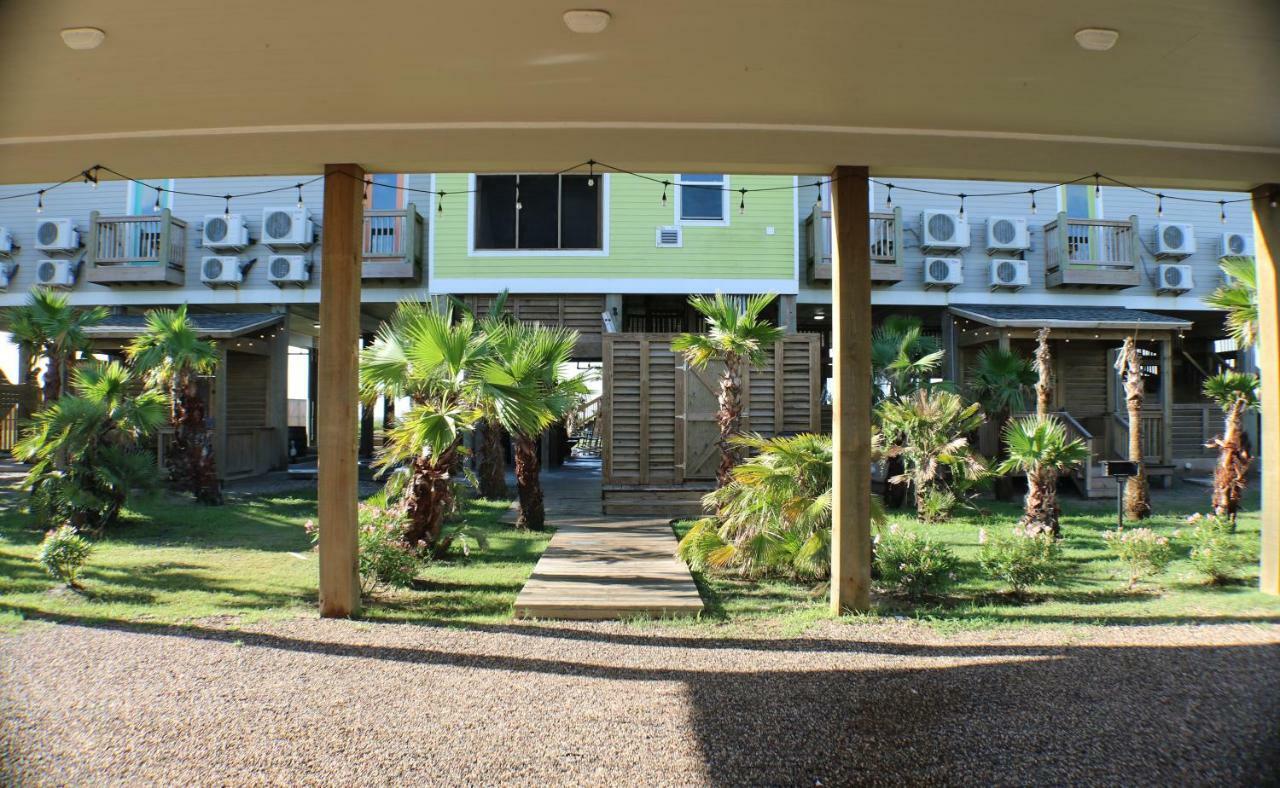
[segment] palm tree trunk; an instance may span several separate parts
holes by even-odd
[[[540,482],[540,457],[537,436],[514,435],[515,449],[515,472],[519,505],[517,527],[532,530],[545,530],[545,514],[544,497]]]
[[[1222,439],[1216,443],[1219,449],[1219,459],[1215,473],[1212,505],[1216,515],[1229,518],[1234,526],[1251,460],[1243,445],[1243,417],[1245,406],[1243,400],[1236,400],[1227,411],[1225,433]]]
[[[1126,479],[1124,494],[1125,517],[1130,520],[1139,520],[1147,518],[1151,513],[1149,483],[1142,451],[1142,399],[1140,394],[1135,398],[1131,393],[1127,400],[1129,442],[1128,459],[1137,465],[1137,474]]]
[[[493,500],[505,499],[510,495],[505,480],[505,459],[503,455],[501,439],[502,435],[502,427],[494,421],[486,419],[479,430],[481,439],[478,449],[478,471],[479,493],[482,498]]]
[[[435,457],[419,457],[412,463],[410,482],[404,494],[403,503],[408,521],[404,539],[406,544],[420,551],[429,550],[434,557],[442,557],[448,550],[452,541],[441,537],[445,519],[453,507],[453,494],[452,469],[456,459],[461,439],[457,439],[446,451]]]
[[[179,382],[177,389],[179,393],[174,419],[175,438],[169,458],[171,479],[181,488],[193,494],[197,501],[212,505],[220,505],[223,501],[210,434],[206,427],[205,405],[194,382],[188,377]]]
[[[1060,536],[1060,506],[1058,502],[1056,486],[1058,477],[1052,470],[1038,468],[1027,473],[1028,490],[1024,504],[1025,513],[1020,522],[1021,530],[1030,535],[1049,533],[1056,537]]]
[[[721,460],[717,472],[717,487],[723,487],[732,480],[732,470],[741,460],[741,451],[731,443],[731,439],[739,433],[741,421],[741,385],[740,360],[737,356],[731,355],[725,359],[725,371],[721,377],[718,401],[719,408],[717,420],[719,428],[718,444],[721,452]]]

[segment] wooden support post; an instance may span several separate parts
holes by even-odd
[[[317,407],[318,451],[319,585],[320,616],[327,617],[349,617],[360,612],[357,531],[357,493],[358,343],[360,338],[362,187],[365,171],[355,164],[332,164],[325,167],[324,213],[321,279]]]
[[[1174,457],[1173,450],[1173,408],[1174,386],[1173,340],[1171,336],[1160,341],[1160,358],[1159,367],[1160,373],[1162,430],[1161,439],[1161,464],[1172,465]],[[1167,487],[1172,476],[1165,477]]]
[[[1011,339],[1008,330],[1000,330],[997,341],[999,350],[1005,352],[1009,352],[1011,348]]]
[[[1252,192],[1259,311],[1259,340],[1256,350],[1261,379],[1261,438],[1262,534],[1260,588],[1263,592],[1280,595],[1280,346],[1280,231],[1280,208],[1271,208],[1272,203],[1280,196],[1280,183],[1261,185]]]
[[[833,251],[833,448],[834,452],[831,566],[831,606],[833,613],[868,610],[870,603],[870,522],[871,352],[870,252],[867,167],[838,166],[832,173]]]
[[[778,326],[789,334],[797,333],[797,296],[793,295],[780,295],[778,298],[778,316],[779,314]]]

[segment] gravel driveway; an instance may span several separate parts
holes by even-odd
[[[188,630],[123,628],[103,623],[30,625],[0,638],[1,783],[585,784],[1045,784],[1266,784],[1280,779],[1280,628],[1273,625],[1171,626],[1012,630],[944,636],[908,623],[824,623],[803,637],[714,639],[703,629],[643,629],[614,624],[529,624],[467,630],[307,619],[229,630],[212,623]]]

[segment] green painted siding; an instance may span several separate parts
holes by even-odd
[[[609,231],[608,256],[548,253],[468,256],[468,198],[468,175],[437,175],[436,188],[457,195],[445,197],[444,212],[433,214],[435,278],[572,278],[681,279],[793,279],[795,259],[793,177],[770,176],[730,176],[730,188],[788,187],[774,191],[748,194],[746,214],[738,213],[739,194],[731,194],[728,226],[684,225],[682,248],[658,248],[655,243],[657,227],[676,225],[674,187],[668,193],[667,206],[661,206],[662,186],[629,176],[610,176],[607,212]],[[674,179],[673,174],[654,177]]]

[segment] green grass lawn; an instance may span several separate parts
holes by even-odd
[[[220,507],[206,507],[168,496],[140,505],[102,539],[81,577],[81,590],[64,589],[47,576],[35,559],[42,533],[29,516],[11,511],[0,514],[0,622],[12,623],[23,618],[60,617],[114,621],[180,623],[212,617],[232,617],[239,620],[312,614],[316,606],[317,558],[302,524],[316,513],[315,495],[267,495],[248,497]],[[487,549],[426,566],[413,589],[377,592],[365,601],[367,618],[469,623],[510,619],[514,598],[549,540],[549,534],[522,533],[499,521],[507,502],[469,501],[463,516],[490,540]]]
[[[26,515],[13,511],[0,512],[0,625],[38,618],[177,624],[220,616],[229,622],[314,614],[318,559],[302,526],[316,509],[314,494],[244,496],[223,507],[209,508],[169,496],[140,505],[102,540],[82,576],[82,590],[60,588],[34,560],[42,532]],[[1167,572],[1130,593],[1124,568],[1108,554],[1101,533],[1114,525],[1113,502],[1065,499],[1065,554],[1075,571],[1062,586],[1034,589],[1028,599],[1012,599],[982,575],[977,565],[978,531],[1009,528],[1020,511],[1017,505],[985,502],[986,513],[962,515],[943,525],[923,526],[906,514],[893,513],[890,520],[949,544],[962,562],[957,583],[947,597],[914,606],[888,595],[878,595],[873,615],[913,617],[941,628],[989,627],[998,625],[1259,621],[1280,622],[1280,600],[1256,591],[1259,526],[1256,497],[1241,518],[1238,539],[1251,556],[1237,583],[1219,587],[1205,586],[1186,559],[1186,547]],[[522,532],[498,521],[508,504],[472,500],[464,516],[489,539],[488,549],[424,567],[414,589],[375,592],[365,603],[366,618],[449,624],[491,623],[511,620],[513,601],[551,536]],[[783,634],[800,632],[827,615],[827,585],[776,580],[745,581],[736,577],[695,575],[708,608],[700,622],[644,622],[643,626],[765,625]],[[1155,505],[1162,513],[1144,524],[1167,535],[1184,526],[1185,515],[1202,507],[1208,492],[1187,486],[1172,494],[1157,490]]]
[[[1256,495],[1249,500],[1249,512],[1240,516],[1237,538],[1249,557],[1236,582],[1221,586],[1207,586],[1187,559],[1188,546],[1178,544],[1178,559],[1162,574],[1129,591],[1127,569],[1109,554],[1101,534],[1116,525],[1115,501],[1082,501],[1063,495],[1064,554],[1071,569],[1069,578],[1057,586],[1036,588],[1024,599],[1015,599],[983,575],[977,563],[979,529],[993,533],[1011,527],[1021,513],[1020,505],[981,501],[982,513],[963,513],[944,524],[924,525],[905,512],[891,512],[886,527],[893,522],[945,543],[962,562],[956,584],[946,597],[915,605],[889,595],[876,595],[874,614],[918,618],[940,628],[967,628],[1031,624],[1131,624],[1253,621],[1280,622],[1280,599],[1257,591],[1260,526]],[[827,585],[798,584],[777,580],[755,582],[698,573],[696,577],[707,601],[709,614],[722,620],[779,617],[792,629],[825,616]],[[1174,492],[1155,491],[1155,507],[1160,513],[1141,524],[1167,536],[1186,527],[1185,516],[1205,509],[1209,491],[1183,486]],[[687,523],[676,525],[677,536],[685,533]]]

